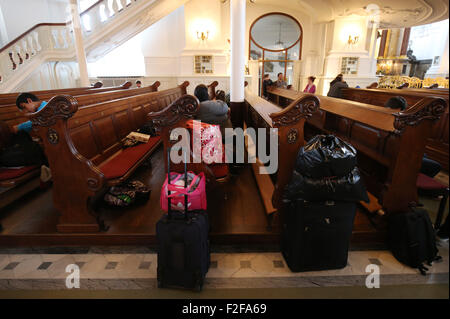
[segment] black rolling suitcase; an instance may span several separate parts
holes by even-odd
[[[185,212],[172,212],[171,208],[170,197],[168,199],[168,213],[163,216],[156,224],[156,231],[158,246],[157,271],[158,288],[181,288],[192,289],[199,292],[202,288],[205,276],[208,271],[210,264],[210,255],[208,235],[209,231],[209,222],[207,213],[203,211],[199,211],[187,212],[187,198],[185,195]],[[170,176],[170,154],[168,154],[168,176]],[[185,186],[187,179],[186,161],[185,162]]]
[[[333,201],[319,202],[309,202],[301,200],[294,200],[288,202],[284,211],[282,239],[281,247],[283,255],[291,271],[295,272],[344,268],[347,264],[348,251],[356,209],[356,204],[352,202]]]

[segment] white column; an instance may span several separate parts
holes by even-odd
[[[80,86],[85,87],[91,86],[88,77],[87,64],[85,50],[83,42],[81,25],[79,13],[78,8],[77,0],[70,0],[70,4],[72,21],[72,25],[75,43],[75,47],[78,64],[80,76]]]
[[[231,40],[231,56],[230,89],[230,102],[244,102],[244,86],[245,64],[245,34],[246,0],[230,0]]]

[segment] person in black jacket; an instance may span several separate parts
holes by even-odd
[[[344,80],[342,74],[339,74],[330,84],[330,88],[327,94],[329,97],[341,98],[342,95],[341,90],[342,88],[346,88],[349,86],[348,85]]]
[[[263,78],[263,98],[268,99],[267,88],[269,86],[273,85],[273,83],[269,76],[269,74],[265,74]]]

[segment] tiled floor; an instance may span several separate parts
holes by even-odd
[[[343,269],[294,273],[289,270],[281,253],[275,252],[233,253],[211,253],[211,266],[207,275],[205,285],[205,289],[224,288],[292,287],[327,286],[363,286],[367,275],[366,268],[369,264],[379,265],[382,284],[448,283],[449,263],[449,248],[448,243],[440,244],[439,251],[443,258],[442,262],[434,263],[427,276],[420,275],[417,271],[398,262],[389,251],[349,251],[348,266]],[[133,253],[111,254],[88,253],[74,254],[14,254],[0,254],[0,290],[11,289],[66,289],[66,279],[70,272],[67,267],[75,263],[80,269],[81,289],[131,289],[156,288],[157,255],[153,253]]]

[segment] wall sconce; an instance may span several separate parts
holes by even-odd
[[[202,30],[201,32],[197,31],[197,39],[204,41],[208,39],[209,35],[209,30],[208,32],[207,30],[205,34]]]
[[[352,45],[357,43],[359,39],[359,36],[356,35],[352,37],[353,36],[349,35],[348,40],[349,41],[347,41],[349,45]]]

